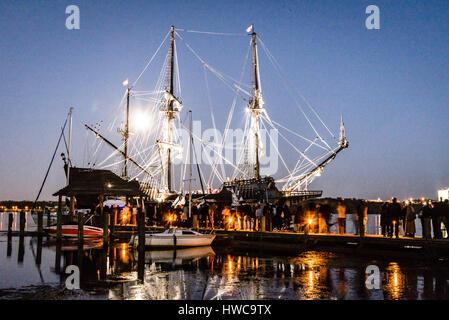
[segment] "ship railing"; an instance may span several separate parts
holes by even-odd
[[[321,190],[301,190],[297,191],[282,191],[282,196],[285,197],[304,197],[308,198],[315,197],[321,197],[323,191]]]

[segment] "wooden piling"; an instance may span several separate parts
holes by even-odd
[[[43,232],[43,213],[42,211],[39,211],[37,212],[38,216],[38,232],[40,236]]]
[[[77,215],[78,223],[78,241],[81,245],[83,243],[84,239],[84,219],[83,212],[80,210]]]
[[[112,208],[112,213],[110,224],[110,235],[112,236],[115,232],[115,225],[117,221],[117,208]]]
[[[10,234],[8,234],[7,239],[7,257],[11,257],[12,251],[12,235]]]
[[[260,230],[261,232],[265,232],[266,230],[266,218],[267,217],[263,216],[261,218],[261,223]]]
[[[137,218],[138,226],[138,237],[139,247],[141,246],[145,247],[145,213],[142,207],[138,207],[138,220]]]
[[[61,268],[61,251],[62,243],[61,241],[57,241],[56,246],[55,263],[55,272],[56,274],[60,274]]]
[[[75,198],[76,197],[72,196],[70,198],[70,220],[74,220],[73,219],[75,215]]]
[[[12,233],[13,217],[13,213],[9,213],[8,218],[8,236],[10,237]]]
[[[59,195],[58,198],[58,202],[57,221],[57,232],[56,237],[58,241],[61,240],[62,236],[62,195]]]
[[[22,210],[19,214],[20,219],[19,224],[20,222],[20,237],[23,237],[24,235],[26,221],[25,216],[25,212],[23,211]]]
[[[24,256],[24,235],[20,235],[19,240],[18,257],[18,262],[19,264],[23,264]]]
[[[198,215],[194,214],[192,220],[192,228],[194,229],[198,229],[199,227],[198,219]]]
[[[103,216],[103,244],[106,248],[108,246],[108,242],[109,226],[109,215],[107,210],[104,210],[103,204],[104,200],[104,196],[103,194],[99,196],[100,206],[100,216]]]
[[[137,219],[138,227],[138,280],[144,281],[145,258],[145,213],[142,207],[138,206],[138,215]]]
[[[100,280],[104,280],[103,281],[107,279],[107,262],[108,252],[108,248],[102,248],[104,249],[100,250],[101,255],[100,274]]]
[[[80,281],[82,278],[84,269],[83,271],[84,250],[84,247],[83,243],[79,242],[78,241],[77,256],[77,265],[79,269],[80,275]]]
[[[43,245],[42,235],[38,235],[37,247],[36,258],[36,263],[39,267],[41,265],[42,257],[42,243]]]
[[[47,212],[47,227],[50,227],[51,223],[51,212],[49,209]],[[44,213],[45,211],[45,206],[44,208]]]
[[[20,228],[19,235],[19,240],[18,259],[18,263],[21,264],[23,263],[24,257],[24,236],[26,220],[25,219],[25,213],[24,211],[20,211],[19,216],[19,230]]]

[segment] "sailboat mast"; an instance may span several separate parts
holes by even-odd
[[[71,153],[72,135],[72,121],[73,107],[70,107],[69,114],[69,137],[67,155],[68,159],[67,178],[67,186],[69,183],[69,176],[71,164]]]

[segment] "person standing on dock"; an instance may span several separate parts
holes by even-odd
[[[306,216],[306,222],[305,222],[307,226],[307,233],[315,233],[315,220],[317,209],[316,205],[312,202],[309,202],[307,205]]]
[[[200,205],[199,209],[200,225],[202,227],[206,227],[207,229],[208,221],[209,209],[207,203],[203,201]]]
[[[360,200],[358,205],[357,208],[357,217],[358,225],[357,234],[363,237],[365,236],[365,232],[367,217],[368,207],[365,202],[364,200]]]
[[[380,218],[381,232],[384,237],[388,236],[388,226],[390,223],[388,220],[388,203],[386,202],[384,202],[381,207],[380,214]]]
[[[448,239],[449,237],[449,202],[447,199],[443,202],[442,206],[441,217],[441,221],[444,225],[446,232],[446,239]]]
[[[341,202],[343,201],[338,201],[337,205],[336,210],[338,217],[337,219],[338,223],[338,233],[341,234],[345,234],[346,232],[346,206]]]
[[[290,212],[289,208],[287,204],[284,204],[281,214],[282,224],[282,229],[288,229],[289,225],[290,217]]]
[[[326,199],[323,204],[321,204],[318,211],[319,223],[319,233],[328,233],[328,222],[330,218],[330,208]]]
[[[215,210],[217,209],[217,205],[213,203],[213,204],[209,206],[208,211],[208,220],[210,224],[210,227],[213,231],[214,227],[214,218]]]
[[[256,207],[255,216],[256,214],[257,224],[257,231],[261,231],[262,229],[262,218],[264,214],[263,213],[263,209],[262,205],[258,204]]]
[[[295,231],[297,232],[301,231],[301,225],[305,218],[305,215],[302,204],[301,203],[297,206],[295,216]]]
[[[440,239],[442,238],[441,225],[441,218],[443,209],[442,207],[442,203],[437,201],[434,205],[434,209],[432,211],[432,220],[433,234],[433,238],[436,239]]]
[[[407,203],[405,209],[405,229],[404,233],[406,237],[410,237],[414,238],[416,231],[415,223],[416,215],[415,211],[411,203]]]
[[[249,208],[250,209],[249,212],[250,230],[253,231],[255,231],[255,224],[256,226],[255,217],[256,219],[255,212],[256,210],[254,205],[251,204]]]
[[[393,231],[390,237],[394,234],[396,238],[399,238],[400,228],[401,208],[400,204],[397,202],[397,198],[393,197],[392,202],[389,207],[390,209],[389,211],[393,227]]]
[[[419,217],[421,218],[422,230],[422,237],[427,240],[431,239],[431,227],[432,207],[431,201],[427,202],[427,204],[426,202],[420,212]]]

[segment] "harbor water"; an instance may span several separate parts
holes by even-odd
[[[81,249],[75,242],[64,242],[60,245],[46,237],[13,237],[9,239],[4,232],[0,237],[0,299],[199,299],[386,299],[447,299],[449,295],[449,262],[425,260],[420,257],[359,256],[354,254],[316,251],[308,251],[285,255],[270,254],[261,250],[251,251],[235,248],[211,247],[191,248],[175,250],[146,250],[144,259],[138,259],[138,252],[126,243],[114,243],[107,249],[103,249],[102,242],[86,242]],[[373,265],[379,268],[380,288],[368,288],[365,282],[367,278],[366,268]],[[66,273],[68,266],[77,266],[80,271],[80,288],[71,290],[66,287],[70,272]],[[32,221],[27,225],[32,229]]]

